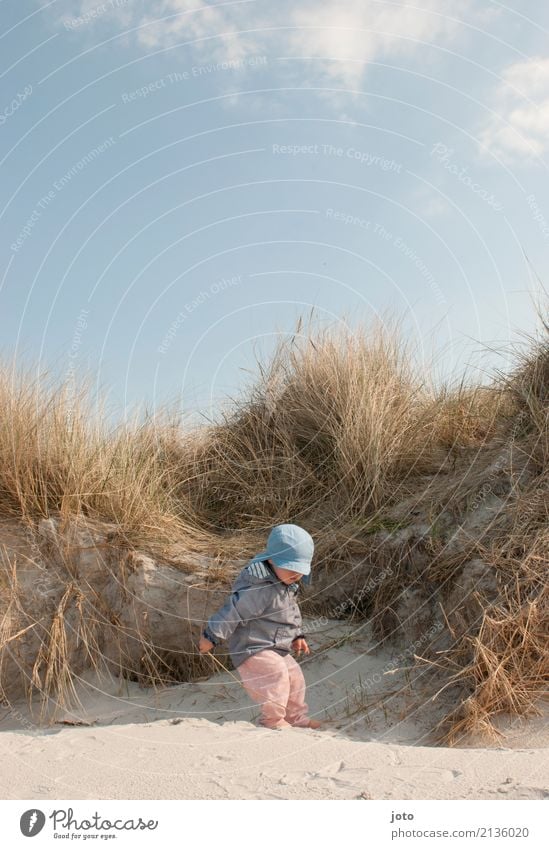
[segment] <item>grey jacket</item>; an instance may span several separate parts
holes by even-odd
[[[232,593],[222,607],[209,618],[204,633],[214,643],[227,639],[230,656],[235,668],[252,655],[264,649],[272,649],[281,654],[288,654],[291,650],[291,643],[301,632],[302,620],[296,597],[299,587],[298,583],[287,585],[280,581],[271,567],[264,561],[252,559],[242,570],[233,584]]]

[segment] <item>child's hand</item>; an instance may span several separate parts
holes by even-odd
[[[292,647],[295,653],[299,656],[302,652],[305,654],[310,654],[310,650],[305,638],[301,637],[295,639],[292,643]]]
[[[210,651],[214,648],[214,644],[204,636],[201,636],[198,646],[200,653],[206,653]]]

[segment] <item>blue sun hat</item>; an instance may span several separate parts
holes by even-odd
[[[297,572],[303,575],[302,582],[308,585],[311,581],[311,562],[314,551],[314,542],[310,534],[303,528],[295,524],[281,524],[272,528],[267,540],[267,549],[253,559],[258,560],[270,559],[278,567]]]

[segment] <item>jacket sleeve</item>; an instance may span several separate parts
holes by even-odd
[[[299,606],[296,601],[296,614],[295,625],[296,633],[293,639],[295,640],[299,636],[305,637],[303,630],[303,625],[301,611]]]
[[[260,586],[253,585],[233,592],[222,607],[208,619],[206,629],[216,640],[224,640],[229,638],[238,625],[260,617],[269,603],[271,595],[271,585]]]

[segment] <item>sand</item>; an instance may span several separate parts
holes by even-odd
[[[434,744],[432,730],[445,709],[444,694],[434,703],[423,694],[421,677],[410,686],[408,673],[395,660],[396,652],[376,645],[366,625],[332,622],[309,636],[314,653],[303,662],[311,714],[327,722],[322,730],[301,729],[267,730],[256,725],[258,711],[232,675],[224,671],[204,681],[166,687],[155,692],[136,683],[98,677],[91,672],[78,681],[77,692],[82,706],[58,712],[52,725],[39,728],[37,710],[32,714],[24,703],[0,711],[1,794],[4,799],[496,799],[549,799],[549,733],[546,718],[502,724],[507,736],[492,747],[470,739],[466,748],[445,748]]]

